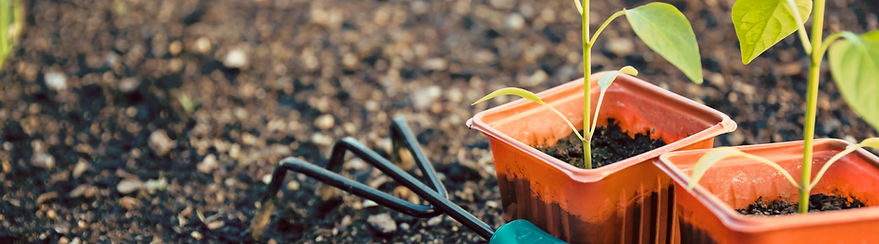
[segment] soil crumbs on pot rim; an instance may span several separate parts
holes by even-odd
[[[816,194],[811,194],[809,202],[809,212],[817,212],[856,208],[865,207],[865,204],[858,199],[853,197],[846,197],[834,195]],[[777,200],[768,203],[760,197],[753,203],[749,205],[747,209],[737,209],[736,211],[745,215],[762,215],[766,216],[794,214],[798,212],[798,206],[796,202],[793,203]]]
[[[608,119],[607,126],[600,126],[595,129],[595,133],[592,138],[592,169],[614,163],[622,160],[660,147],[666,145],[665,141],[661,138],[651,139],[651,131],[647,131],[643,133],[637,133],[631,138],[619,125],[614,119]],[[580,168],[584,168],[583,151],[583,147],[578,137],[574,133],[558,141],[556,145],[547,148],[541,147],[537,147],[537,149],[547,154]]]

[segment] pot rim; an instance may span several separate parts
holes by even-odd
[[[661,154],[679,149],[693,143],[735,130],[737,126],[726,114],[667,90],[661,88],[643,80],[624,74],[619,74],[614,83],[623,84],[645,90],[654,95],[663,97],[667,100],[680,103],[706,114],[716,117],[720,122],[689,136],[666,145],[614,163],[594,169],[581,169],[544,153],[497,130],[482,121],[483,117],[489,114],[528,105],[534,102],[524,99],[520,99],[494,107],[478,113],[466,122],[468,128],[477,130],[494,139],[506,142],[517,149],[543,161],[577,181],[584,182],[597,182],[612,174],[641,162],[657,157]],[[537,97],[544,98],[554,95],[566,90],[582,87],[583,83],[583,77],[537,93]],[[597,89],[596,79],[608,71],[592,74],[590,85]]]
[[[694,189],[686,192],[692,195],[721,221],[728,228],[735,231],[752,233],[794,228],[803,228],[838,224],[863,220],[879,218],[879,206],[811,213],[804,215],[799,214],[775,216],[752,216],[740,214],[731,206],[724,202],[701,185],[697,185]],[[713,149],[699,149],[666,153],[660,156],[658,160],[654,160],[654,164],[671,177],[675,184],[682,186],[690,181],[689,175],[684,173],[682,169],[673,164],[669,158],[680,155],[702,154]],[[766,150],[777,148],[787,148],[798,145],[802,146],[803,140],[795,141],[749,145],[734,147],[744,151],[759,148]],[[832,138],[816,138],[813,146],[824,144],[843,150],[846,146],[854,144],[844,140]],[[862,157],[875,167],[879,167],[879,158],[860,147],[855,153],[850,153],[845,157]],[[743,162],[724,162],[725,165],[745,164]]]

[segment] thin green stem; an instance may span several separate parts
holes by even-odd
[[[809,190],[811,174],[815,124],[817,109],[817,101],[820,73],[820,65],[822,57],[816,57],[820,52],[813,52],[809,70],[809,76],[806,100],[806,110],[804,130],[804,149],[802,165],[801,183],[799,207],[799,213],[804,214],[808,212],[810,192]],[[813,47],[822,47],[824,11],[825,4],[825,0],[815,0],[813,9],[814,17],[812,28],[812,34],[811,38]]]
[[[589,0],[582,0],[583,11],[581,15],[582,32],[583,52],[584,88],[584,108],[583,131],[586,132],[590,131],[589,119],[590,117],[590,105],[591,101],[590,96],[590,84],[591,64],[590,60],[591,50],[591,43],[589,43],[589,34],[590,30],[589,23],[590,4]],[[592,169],[591,146],[591,140],[586,137],[583,141],[583,149],[584,169]]]
[[[796,5],[793,0],[787,0],[788,5],[789,9],[793,15],[798,27],[797,31],[802,44],[804,49],[807,54],[811,54],[812,51],[812,47],[809,43],[809,39],[806,32],[802,18]]]
[[[596,31],[591,38],[589,42],[590,45],[594,45],[598,37],[602,32],[613,20],[622,15],[625,14],[625,9],[624,9],[615,13],[606,19],[599,27]]]
[[[825,53],[831,44],[837,40],[842,37],[844,32],[837,32],[830,35],[826,38],[824,40],[821,47],[816,50],[816,55],[812,55],[812,59],[818,58],[819,60],[812,60],[812,62],[818,62],[820,63],[820,59],[822,59]]]

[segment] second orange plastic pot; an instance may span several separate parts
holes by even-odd
[[[535,103],[525,100],[514,101],[477,114],[468,122],[469,126],[482,132],[489,137],[506,220],[526,219],[551,234],[563,240],[574,243],[667,243],[676,241],[669,228],[672,215],[671,180],[649,162],[663,153],[683,149],[712,148],[714,136],[735,130],[736,125],[729,117],[715,110],[631,76],[620,75],[606,93],[599,116],[599,125],[612,118],[619,122],[622,129],[631,133],[652,131],[651,135],[664,138],[667,145],[600,168],[588,170],[577,168],[539,151],[532,146],[552,146],[560,139],[571,134],[570,128],[552,112]],[[563,114],[576,125],[583,125],[583,80],[579,79],[542,92],[538,96]],[[596,104],[599,90],[596,83],[600,73],[592,76],[592,105]]]
[[[774,169],[752,160],[737,158],[726,159],[716,163],[706,173],[692,192],[685,190],[693,165],[707,150],[690,151],[669,153],[653,162],[674,179],[677,218],[680,225],[681,243],[879,243],[879,208],[873,207],[781,216],[748,216],[740,214],[734,210],[745,208],[759,197],[768,202],[778,199],[795,203],[798,199],[798,190]],[[831,166],[812,192],[856,197],[870,207],[879,203],[879,158],[864,150],[860,149],[847,155]],[[736,147],[742,151],[764,157],[777,163],[786,170],[799,182],[803,147],[803,141],[766,144]],[[827,160],[851,143],[835,139],[817,139],[814,145],[812,179]]]

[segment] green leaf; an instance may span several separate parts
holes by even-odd
[[[601,108],[602,102],[606,92],[609,87],[620,73],[636,76],[638,72],[634,67],[630,66],[626,66],[617,71],[609,71],[605,73],[601,76],[597,82],[600,88],[600,94],[597,103],[596,108],[592,122],[590,126],[590,130],[586,136],[590,141],[595,129],[598,117]]]
[[[748,64],[754,59],[766,50],[798,29],[798,24],[786,0],[737,0],[733,5],[731,15],[735,30],[739,40],[743,63]],[[803,23],[807,20],[812,10],[812,0],[794,0]]]
[[[829,167],[835,163],[844,156],[860,148],[865,147],[871,147],[879,150],[879,138],[873,137],[864,140],[856,145],[851,145],[847,146],[845,150],[841,151],[832,157],[827,161],[816,175],[809,187],[809,191],[810,190],[815,187],[829,168]]]
[[[852,109],[873,127],[879,129],[879,97],[879,31],[874,31],[862,35],[858,35],[848,32],[841,33],[844,38],[832,44],[829,49],[829,60],[831,73],[843,97]]]
[[[625,10],[627,20],[638,37],[650,48],[682,71],[693,82],[701,84],[703,79],[701,61],[696,39],[690,23],[680,11],[670,4],[654,2],[631,9]]]
[[[607,72],[599,78],[597,82],[600,88],[602,93],[611,85],[618,75],[620,73],[629,74],[627,75],[637,76],[638,72],[634,67],[630,66],[626,66],[617,71],[611,71]]]
[[[790,174],[777,164],[765,158],[755,155],[746,153],[731,147],[720,147],[709,151],[702,156],[693,167],[692,173],[687,188],[688,190],[692,190],[710,167],[715,163],[727,158],[734,157],[741,157],[757,161],[773,168],[781,173],[791,184],[797,188],[801,188],[799,186]]]
[[[515,95],[521,97],[539,104],[552,111],[567,123],[580,140],[583,141],[584,137],[580,135],[576,128],[574,127],[572,122],[565,117],[562,113],[550,106],[544,102],[535,94],[529,91],[520,88],[512,87],[508,87],[499,89],[487,95],[473,103],[470,105],[475,105],[479,103],[498,96],[507,95]]]

